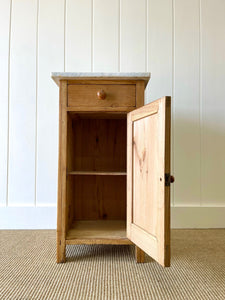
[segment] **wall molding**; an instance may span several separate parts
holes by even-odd
[[[0,229],[56,229],[56,219],[57,211],[56,207],[50,206],[49,207],[45,206],[40,207],[0,207]],[[171,227],[174,228],[225,228],[225,207],[171,207]]]
[[[56,229],[56,222],[57,208],[52,206],[46,207],[47,206],[37,207],[31,207],[25,206],[27,207],[18,206],[20,207],[0,207],[0,229],[52,229]]]
[[[207,207],[197,207],[184,206],[180,207],[172,207],[171,214],[171,227],[174,228],[225,228],[225,206],[220,206],[222,207],[217,206]]]

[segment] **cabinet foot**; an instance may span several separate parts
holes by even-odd
[[[57,263],[65,263],[66,261],[66,247],[65,242],[61,241],[63,240],[61,239],[57,241]]]
[[[135,252],[136,262],[139,263],[144,263],[145,261],[145,252],[139,248],[140,247],[135,246]]]

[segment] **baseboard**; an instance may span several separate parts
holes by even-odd
[[[56,207],[46,207],[0,207],[0,229],[56,229]],[[171,227],[174,228],[225,228],[225,207],[171,207]]]
[[[174,228],[225,228],[225,207],[172,207],[171,214],[171,227]]]
[[[56,229],[56,221],[57,211],[56,207],[45,207],[47,206],[41,207],[18,207],[0,207],[0,229]]]

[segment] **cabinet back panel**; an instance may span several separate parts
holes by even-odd
[[[126,176],[97,176],[91,175],[85,176],[74,175],[69,176],[73,182],[72,187],[72,191],[69,196],[70,198],[69,203],[71,203],[71,210],[70,215],[73,216],[74,220],[126,220]]]
[[[68,157],[74,157],[68,160],[68,171],[106,171],[110,172],[117,171],[126,172],[126,127],[127,129],[126,119],[100,119],[72,118],[72,130],[68,130]]]

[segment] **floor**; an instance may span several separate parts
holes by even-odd
[[[172,230],[172,262],[171,267],[165,269],[147,256],[145,264],[136,264],[134,257],[134,246],[67,246],[67,263],[56,265],[56,234],[54,230],[32,231],[0,231],[0,299],[23,299],[83,299],[113,299],[117,300],[122,299],[146,300],[151,299],[169,299],[174,300],[178,299],[225,300],[225,229],[212,230]]]

